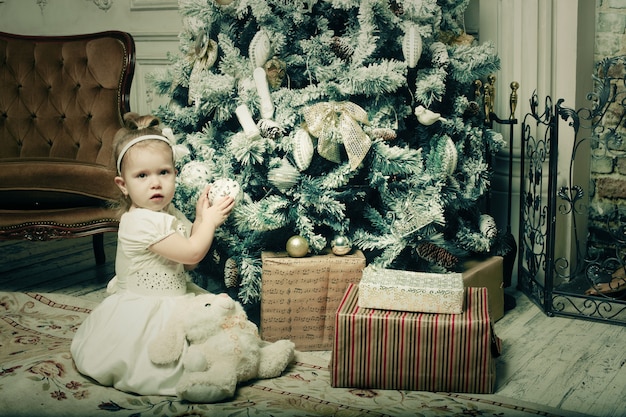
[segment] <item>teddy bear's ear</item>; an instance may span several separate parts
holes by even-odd
[[[182,353],[185,342],[185,335],[183,326],[181,322],[184,316],[182,312],[187,310],[181,305],[168,321],[166,325],[148,346],[148,354],[151,361],[156,364],[166,364],[174,362],[179,359]]]

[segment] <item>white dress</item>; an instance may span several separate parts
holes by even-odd
[[[171,208],[168,213],[141,209],[134,209],[122,215],[119,227],[116,260],[116,275],[108,285],[109,296],[94,309],[77,331],[71,345],[71,353],[79,371],[106,386],[112,386],[122,391],[146,395],[176,395],[175,387],[182,373],[182,359],[170,365],[153,365],[147,354],[148,345],[166,324],[176,305],[185,297],[192,297],[203,290],[189,282],[183,265],[169,260],[150,251],[148,247],[173,233],[180,233],[188,237],[192,225],[179,210]],[[188,349],[184,345],[183,356]]]

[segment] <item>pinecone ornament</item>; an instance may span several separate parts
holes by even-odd
[[[229,258],[225,261],[224,272],[224,282],[227,288],[234,288],[238,286],[239,282],[239,272],[238,267],[236,262],[233,258]]]
[[[479,115],[481,110],[480,107],[476,101],[471,101],[468,106],[464,113],[465,118],[466,117],[475,117]]]
[[[390,9],[395,16],[399,17],[403,15],[404,11],[403,4],[395,0],[389,0],[389,5]]]
[[[445,249],[441,247],[431,243],[422,243],[416,246],[416,251],[419,256],[427,261],[448,269],[453,267],[459,262],[458,258]]]
[[[335,55],[341,59],[346,62],[350,61],[354,53],[354,48],[349,44],[342,38],[338,36],[334,36],[331,40],[331,49]]]
[[[285,135],[285,131],[278,123],[273,120],[269,119],[261,119],[257,122],[257,126],[260,132],[261,136],[267,138],[275,140]]]
[[[479,229],[482,234],[489,239],[494,239],[498,232],[496,223],[494,218],[488,214],[481,214],[479,221]]]
[[[397,134],[395,130],[390,128],[375,128],[371,130],[371,135],[373,138],[380,139],[388,141],[393,140],[397,138]]]

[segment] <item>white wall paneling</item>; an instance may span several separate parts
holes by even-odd
[[[137,47],[137,56],[134,81],[131,90],[131,109],[141,114],[148,114],[158,107],[158,105],[167,103],[168,98],[166,97],[155,95],[151,87],[147,81],[146,76],[151,73],[164,70],[170,63],[167,57],[168,52],[174,54],[178,53],[179,40],[178,39],[178,32],[169,34],[153,33],[134,34],[134,36]]]
[[[551,96],[555,104],[558,98],[566,99],[564,105],[574,108],[586,105],[580,101],[590,89],[591,71],[593,67],[593,52],[595,0],[480,0],[480,42],[493,41],[502,60],[501,71],[497,75],[496,112],[501,118],[509,114],[509,83],[517,80],[520,84],[516,114],[519,123],[515,129],[513,152],[512,223],[513,234],[517,237],[519,218],[520,152],[519,148],[522,118],[530,109],[529,100],[535,90],[538,95],[542,112],[545,96]],[[497,154],[494,170],[493,199],[494,214],[500,228],[506,225],[506,199],[508,188],[508,148]],[[572,250],[571,228],[562,223],[559,227],[560,234],[557,238],[561,252],[555,255],[570,258],[567,253]],[[574,134],[563,126],[561,130],[561,149],[570,150]],[[568,167],[560,166],[557,185],[565,185],[568,173]],[[500,130],[508,139],[508,126]],[[579,172],[588,175],[588,169],[581,168]],[[512,279],[516,284],[516,268]]]

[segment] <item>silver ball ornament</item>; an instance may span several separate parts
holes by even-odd
[[[331,244],[331,248],[332,252],[336,255],[341,256],[348,254],[352,249],[352,242],[348,237],[339,235],[341,236],[336,236],[332,239]]]
[[[297,258],[303,257],[307,255],[309,250],[309,244],[307,240],[303,237],[299,235],[295,235],[288,239],[286,246],[286,250],[289,256]]]

